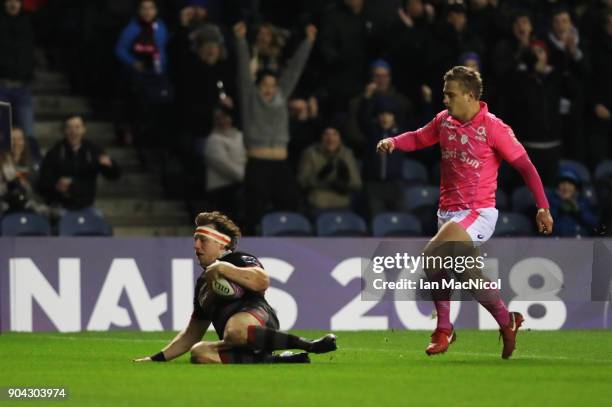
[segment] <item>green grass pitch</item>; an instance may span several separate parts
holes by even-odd
[[[518,339],[518,347],[512,360],[500,360],[501,345],[495,331],[460,330],[457,341],[446,354],[428,358],[423,351],[429,339],[429,332],[415,331],[338,332],[339,351],[325,355],[313,355],[311,365],[233,365],[217,366],[191,365],[186,355],[169,363],[135,364],[130,359],[155,353],[175,335],[171,332],[94,332],[65,334],[45,333],[5,333],[0,336],[0,386],[41,387],[66,386],[70,391],[69,399],[62,401],[9,402],[0,400],[0,405],[149,406],[318,406],[484,406],[573,406],[610,405],[612,398],[612,331],[562,331],[548,332],[520,331]],[[320,331],[298,331],[302,335],[312,337],[321,335]]]

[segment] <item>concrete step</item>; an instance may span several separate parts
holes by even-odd
[[[118,226],[140,226],[161,225],[172,226],[184,224],[190,220],[183,201],[155,200],[131,199],[98,199],[96,202],[96,208],[100,209],[104,214],[106,219],[113,225]]]
[[[71,90],[70,84],[65,74],[55,71],[36,70],[34,76],[34,80],[32,84],[32,91],[36,94],[68,94]]]
[[[124,172],[136,171],[140,171],[142,167],[141,163],[135,150],[131,148],[111,147],[105,149],[107,153],[111,158],[117,162]]]
[[[102,199],[107,198],[129,198],[152,199],[160,199],[163,195],[163,189],[158,176],[153,174],[137,172],[124,172],[122,176],[119,180],[113,181],[107,180],[102,177],[99,178],[97,196]]]
[[[108,216],[104,214],[106,220],[115,227],[139,227],[160,226],[173,227],[179,225],[187,225],[190,223],[190,219],[186,212],[179,212],[177,213],[171,213],[163,215],[153,216],[139,217],[131,215],[115,216]]]
[[[43,95],[33,96],[33,101],[35,116],[39,119],[58,118],[62,118],[69,114],[79,114],[87,118],[91,116],[92,110],[87,99],[82,97],[71,96]]]
[[[176,226],[150,226],[128,227],[120,226],[112,228],[115,236],[132,237],[147,237],[166,236],[189,237],[193,236],[193,227],[189,226],[178,225]]]
[[[50,121],[37,121],[34,126],[35,135],[41,148],[48,149],[63,137],[63,123],[59,120],[52,120]],[[103,121],[99,122],[93,121],[87,121],[86,126],[87,130],[86,137],[99,146],[105,149],[113,146],[115,141],[114,128],[112,123]]]
[[[186,210],[184,202],[173,200],[154,200],[154,201],[142,199],[96,199],[96,207],[105,213],[115,217],[118,214],[138,216],[158,216],[170,213],[185,212]]]

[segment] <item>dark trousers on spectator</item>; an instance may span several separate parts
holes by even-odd
[[[11,104],[14,127],[21,127],[27,137],[34,137],[34,114],[32,96],[30,87],[26,85],[18,85],[10,83],[12,81],[4,81],[0,80],[0,101],[6,102]]]
[[[256,233],[256,228],[259,224],[263,215],[269,210],[282,210],[293,211],[297,209],[297,192],[294,174],[287,160],[268,160],[249,158],[246,168],[245,177],[246,203],[247,209],[246,211],[247,219],[246,223],[248,227],[247,233],[252,235]]]

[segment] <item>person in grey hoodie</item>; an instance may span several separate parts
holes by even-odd
[[[267,208],[271,206],[275,210],[294,210],[297,205],[297,197],[295,179],[288,161],[289,125],[288,100],[297,84],[309,56],[316,37],[317,29],[312,24],[306,27],[306,37],[282,71],[281,75],[271,71],[261,71],[255,79],[249,68],[250,57],[246,40],[246,26],[242,21],[233,26],[237,45],[238,73],[238,86],[244,136],[248,159],[245,175],[246,196],[248,197],[247,216],[248,232],[252,234]]]
[[[204,154],[207,166],[207,195],[209,203],[217,210],[221,210],[233,219],[242,218],[242,193],[245,168],[247,159],[243,141],[243,134],[233,126],[232,111],[224,106],[219,106],[214,109],[213,116],[214,127],[206,142]]]

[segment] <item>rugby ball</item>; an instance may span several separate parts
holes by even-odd
[[[217,279],[213,280],[212,284],[212,288],[213,292],[219,296],[226,298],[239,298],[243,296],[244,290],[241,286],[236,283],[226,279],[222,277],[218,277]]]

